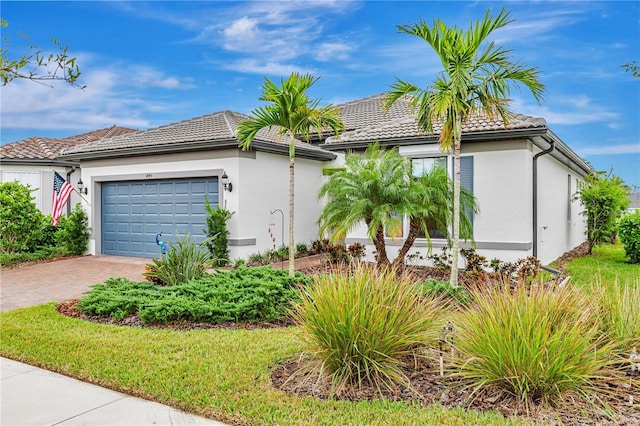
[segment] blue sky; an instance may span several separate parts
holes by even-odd
[[[49,49],[51,35],[70,47],[68,52],[77,57],[86,89],[81,91],[59,83],[51,87],[20,80],[0,89],[2,144],[34,136],[63,137],[113,125],[145,129],[227,109],[247,113],[261,104],[258,100],[264,76],[276,80],[294,71],[309,72],[321,78],[310,92],[324,103],[339,103],[384,92],[398,77],[424,87],[430,83],[441,66],[424,41],[397,31],[396,25],[437,18],[465,27],[482,16],[489,7],[495,13],[505,6],[516,21],[494,33],[494,40],[513,50],[514,57],[539,68],[547,91],[540,107],[527,92],[513,92],[512,110],[520,113],[545,118],[551,130],[598,170],[612,170],[629,184],[640,186],[640,78],[634,78],[620,66],[633,60],[640,62],[640,3],[636,1],[516,2],[357,1],[299,2],[204,2],[24,2],[1,0],[0,16],[10,24],[1,34],[9,37],[9,58],[24,54],[28,42]]]

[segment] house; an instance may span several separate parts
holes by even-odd
[[[532,255],[537,257],[544,263],[549,262],[584,241],[586,224],[578,201],[573,199],[580,181],[593,170],[548,128],[544,119],[515,114],[506,128],[500,120],[492,120],[484,116],[473,117],[463,129],[461,152],[461,185],[472,191],[478,200],[480,211],[472,220],[475,245],[478,252],[489,259],[496,258],[512,261]],[[337,152],[364,150],[370,143],[377,142],[382,146],[397,147],[400,153],[410,158],[416,171],[442,164],[453,175],[453,156],[441,152],[438,141],[439,126],[434,126],[435,134],[427,135],[419,128],[406,103],[397,102],[386,115],[382,109],[383,94],[341,105],[341,109],[351,129],[338,137],[329,137],[319,146],[326,150]],[[346,245],[355,242],[368,243],[364,226],[347,236]],[[402,243],[400,239],[388,239],[387,244],[390,258],[394,258]],[[436,237],[432,239],[433,248],[444,247],[447,242]],[[415,243],[413,247],[424,251],[428,242],[424,238]],[[366,125],[358,126],[359,117],[367,116]]]
[[[35,190],[32,194],[36,206],[46,215],[51,214],[52,208],[52,193],[54,172],[57,172],[69,182],[75,185],[80,178],[79,173],[75,174],[79,166],[78,162],[71,161],[58,158],[62,150],[101,139],[136,131],[132,129],[113,126],[61,139],[33,137],[27,139],[4,145],[0,147],[0,161],[2,168],[0,175],[0,182],[18,181],[22,184],[27,184]],[[75,192],[71,195],[69,207],[80,202],[80,196]]]
[[[287,139],[273,131],[262,131],[257,134],[250,151],[240,150],[235,134],[238,122],[248,117],[228,110],[151,129],[104,139],[66,151],[62,157],[66,160],[79,162],[82,169],[82,179],[88,186],[87,209],[92,229],[89,252],[128,256],[155,257],[160,253],[155,236],[162,233],[162,239],[171,242],[179,235],[187,233],[202,241],[206,233],[205,195],[212,206],[220,205],[234,213],[228,225],[230,233],[229,245],[232,260],[284,244],[279,238],[274,242],[270,234],[280,236],[288,211],[289,147]],[[295,234],[298,241],[309,242],[317,238],[317,217],[319,208],[316,196],[322,183],[322,167],[339,155],[299,141],[296,147],[296,205]],[[223,176],[229,181],[223,185]]]
[[[632,213],[636,211],[640,210],[640,193],[635,192],[637,193],[630,193],[629,196],[630,203],[627,209],[627,212]]]
[[[248,117],[232,111],[224,111],[155,128],[107,138],[65,150],[60,159],[81,164],[82,181],[88,185],[87,208],[92,229],[90,253],[153,257],[160,253],[154,237],[161,232],[169,241],[179,234],[188,233],[204,238],[205,219],[204,198],[233,212],[229,225],[231,258],[245,258],[250,254],[272,248],[288,241],[288,142],[273,131],[260,131],[250,151],[239,150],[236,135],[237,124]],[[585,225],[579,205],[572,197],[579,182],[593,170],[549,129],[544,119],[515,115],[506,129],[500,121],[475,116],[463,131],[462,160],[462,183],[478,197],[481,212],[472,219],[477,250],[486,257],[512,261],[532,254],[547,263],[583,241]],[[310,242],[318,237],[317,219],[322,207],[316,195],[323,182],[323,169],[341,166],[345,152],[365,150],[369,143],[378,142],[383,146],[398,147],[400,153],[409,157],[417,170],[438,165],[452,170],[452,156],[440,152],[437,135],[426,135],[419,129],[406,104],[397,101],[388,112],[382,109],[383,94],[338,105],[347,130],[338,137],[328,135],[312,140],[311,144],[297,142],[296,151],[295,235],[298,242]],[[369,256],[373,251],[363,226],[349,234],[345,243],[361,242],[367,244]],[[400,246],[400,239],[388,240],[390,258]],[[413,247],[424,252],[428,244],[423,237]],[[431,241],[436,248],[447,244],[435,234]],[[230,184],[223,184],[223,176]]]

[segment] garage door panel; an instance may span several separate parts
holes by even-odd
[[[199,242],[205,241],[206,215],[204,196],[206,195],[212,205],[218,205],[218,178],[195,178],[191,179],[157,180],[153,181],[135,181],[104,183],[102,187],[102,253],[146,257],[158,257],[159,249],[154,238],[159,231],[163,233],[163,240],[169,243],[174,242],[184,234],[189,233]]]

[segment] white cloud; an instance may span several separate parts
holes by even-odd
[[[566,96],[559,98],[554,98],[546,99],[543,106],[528,104],[521,99],[517,98],[512,101],[512,109],[517,112],[522,114],[545,118],[548,124],[553,125],[576,125],[600,122],[606,122],[609,127],[616,127],[622,116],[621,114],[596,103],[589,97],[585,95],[577,95],[573,96]]]
[[[577,149],[576,150],[577,153],[582,156],[612,155],[636,154],[640,154],[640,139],[637,143],[631,144],[608,145],[601,146],[585,147]]]
[[[268,61],[264,62],[256,59],[243,59],[225,64],[225,68],[235,71],[254,74],[270,75],[287,76],[293,72],[297,72],[302,74],[307,73],[314,73],[313,69],[299,67],[294,65],[272,61]]]
[[[132,65],[112,64],[104,69],[95,67],[97,60],[89,55],[80,55],[82,59],[82,84],[87,86],[84,91],[56,81],[51,87],[24,80],[17,80],[2,89],[2,127],[9,129],[64,129],[83,131],[114,125],[137,128],[145,128],[153,124],[145,117],[146,113],[171,110],[170,105],[155,99],[152,90],[182,89],[194,87],[192,79],[166,75],[161,71],[145,65]]]
[[[260,42],[260,38],[261,32],[258,27],[258,23],[256,19],[252,19],[245,16],[231,23],[231,25],[223,30],[224,40],[225,38],[224,47],[227,49],[233,51],[249,51],[257,47]]]
[[[350,54],[355,48],[345,43],[339,42],[325,42],[327,43],[322,43],[318,46],[318,50],[316,54],[316,59],[320,61],[331,61],[340,60],[344,61],[349,59]]]

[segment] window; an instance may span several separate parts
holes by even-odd
[[[425,173],[430,171],[437,167],[447,169],[447,157],[426,157],[424,158],[416,158],[412,159],[412,173],[414,177],[418,177]],[[428,221],[427,225],[430,238],[445,238],[446,232],[436,226],[432,221]],[[418,238],[425,238],[426,236],[423,230],[421,229],[418,234]]]
[[[423,158],[412,158],[413,176],[419,176],[435,167],[441,167],[447,169],[447,157],[427,157]],[[461,187],[466,189],[473,193],[474,165],[473,156],[462,156],[460,159],[461,183]],[[439,228],[433,223],[427,225],[430,238],[445,238],[446,234],[445,230]],[[473,227],[473,211],[465,211],[470,220]],[[421,230],[418,236],[420,238],[425,238],[425,233]]]
[[[431,170],[435,167],[447,168],[447,157],[428,157],[426,158],[416,158],[412,159],[412,173],[415,178]]]

